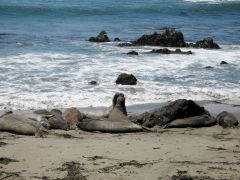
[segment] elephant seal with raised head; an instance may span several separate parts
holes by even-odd
[[[116,93],[113,98],[113,108],[110,113],[108,118],[102,119],[85,119],[79,122],[78,125],[79,128],[85,131],[91,131],[89,132],[97,131],[107,133],[130,133],[143,131],[142,127],[138,125],[133,123],[128,119],[125,104],[125,98],[123,94],[121,93]]]
[[[190,127],[194,128],[201,127],[208,127],[212,126],[216,124],[216,120],[215,118],[208,115],[202,115],[200,116],[195,116],[187,118],[173,120],[173,121],[165,125],[164,128],[183,128]]]

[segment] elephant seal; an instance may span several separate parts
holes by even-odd
[[[50,111],[50,112],[46,110],[38,110],[33,112],[37,114],[43,115],[47,118],[47,122],[48,121],[50,125],[50,129],[57,129],[68,130],[68,128],[67,124],[63,118],[62,116],[62,112],[60,110],[54,109]]]
[[[217,121],[219,125],[225,128],[230,127],[238,126],[239,124],[238,119],[231,113],[224,111],[222,112],[219,114],[218,114],[216,118],[217,118]]]
[[[121,93],[116,93],[113,98],[113,108],[111,112],[110,113],[108,118],[98,119],[84,119],[78,123],[78,127],[83,130],[86,131],[91,131],[89,132],[97,131],[105,133],[130,133],[143,131],[142,127],[138,125],[133,123],[128,119],[125,104],[125,98],[123,94]]]
[[[190,127],[194,128],[201,127],[208,127],[212,126],[216,124],[216,119],[208,115],[200,115],[202,116],[197,116],[181,119],[177,119],[167,124],[164,128],[183,128]]]
[[[41,125],[40,124],[38,121],[34,120],[22,115],[10,113],[9,113],[0,117],[0,131],[5,131],[16,134],[25,135],[34,135],[38,132]]]
[[[64,113],[64,119],[67,124],[67,125],[69,129],[76,129],[77,127],[77,123],[82,120],[83,120],[83,116],[79,110],[76,109],[78,108],[68,108]]]

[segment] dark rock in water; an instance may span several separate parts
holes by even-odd
[[[137,84],[137,80],[135,76],[131,74],[129,74],[123,73],[119,75],[116,81],[116,84],[127,85],[135,85]]]
[[[207,69],[213,69],[213,67],[211,66],[207,66],[203,68]]]
[[[215,43],[211,37],[207,37],[209,38],[206,38],[200,41],[198,41],[194,44],[188,44],[192,47],[197,48],[214,49],[220,49],[219,45]]]
[[[114,41],[119,42],[117,41],[121,41],[120,38],[115,38]]]
[[[131,51],[126,54],[128,55],[138,55],[138,52],[134,51]]]
[[[209,112],[208,112],[202,107],[195,103],[194,101],[190,100],[182,99],[180,99],[173,102],[172,102],[168,105],[158,109],[152,110],[154,111],[144,113],[135,117],[130,118],[139,124],[141,124],[146,127],[153,127],[156,125],[163,126],[173,121],[173,120],[186,118],[196,116],[200,116],[206,114],[210,116]]]
[[[239,125],[238,119],[231,113],[224,111],[217,115],[217,121],[219,125],[225,128],[230,127],[234,127]]]
[[[154,53],[158,54],[156,53],[163,54],[192,54],[192,52],[190,51],[184,51],[186,52],[182,51],[180,50],[182,49],[177,49],[174,51],[172,51],[166,48],[162,48],[164,49],[154,49],[149,53]]]
[[[134,44],[129,42],[125,43],[121,43],[117,45],[120,47],[129,47],[134,46]]]
[[[202,115],[200,116],[195,116],[187,118],[179,119],[174,120],[166,125],[165,128],[183,128],[190,127],[194,128],[203,127],[209,127],[215,125],[216,125],[217,122],[215,118],[208,115]]]
[[[165,32],[161,34],[162,33],[154,33],[150,35],[144,35],[135,41],[133,41],[133,44],[136,45],[144,45],[157,46],[174,47],[186,47],[186,44],[184,40],[184,36],[183,36],[182,32],[177,31],[173,29],[166,29],[166,31]]]
[[[221,61],[220,65],[223,65],[230,64],[225,61]]]
[[[110,40],[108,36],[107,37],[107,32],[103,31],[101,31],[97,37],[91,37],[90,36],[89,41],[94,42],[110,42]]]
[[[92,85],[97,85],[98,84],[97,81],[90,81],[89,84]]]

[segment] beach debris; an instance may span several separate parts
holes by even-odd
[[[12,162],[19,162],[17,160],[8,158],[6,157],[0,157],[0,164],[6,165]]]
[[[99,42],[97,43],[104,42],[110,42],[110,40],[108,36],[107,37],[107,32],[103,30],[104,31],[102,31],[98,34],[99,35],[95,37],[91,37],[90,36],[89,41],[94,42]]]
[[[138,52],[134,51],[130,51],[126,54],[129,55],[138,55]]]
[[[217,118],[217,120],[218,124],[224,128],[233,127],[235,127],[239,125],[239,122],[237,118],[231,113],[225,111],[221,112],[220,114],[218,114],[216,118]]]
[[[116,81],[116,84],[127,85],[135,85],[137,84],[137,80],[135,76],[133,74],[121,73],[118,77]]]

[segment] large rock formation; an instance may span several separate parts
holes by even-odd
[[[146,127],[153,127],[156,125],[163,126],[173,121],[173,120],[186,118],[190,117],[203,115],[206,114],[210,116],[209,112],[208,112],[202,107],[195,103],[194,101],[190,100],[183,99],[179,99],[161,108],[156,109],[150,112],[147,112],[135,117],[131,117],[132,120]]]
[[[150,35],[144,35],[135,41],[131,42],[135,45],[144,45],[157,46],[174,47],[186,47],[186,44],[184,40],[184,36],[183,36],[182,32],[174,30],[170,30],[168,29],[163,33],[156,33],[156,32]]]

